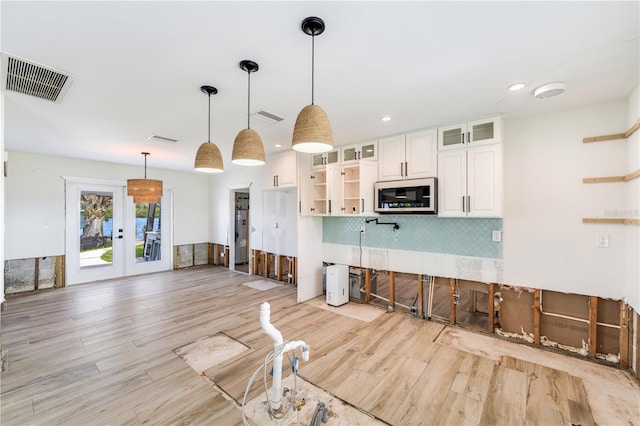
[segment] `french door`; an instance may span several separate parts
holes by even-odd
[[[123,184],[97,183],[86,180],[68,178],[66,184],[66,240],[65,247],[66,269],[66,284],[71,285],[75,284],[172,269],[172,228],[171,207],[172,191],[166,188],[158,203],[134,203],[132,197],[126,196],[126,188]]]

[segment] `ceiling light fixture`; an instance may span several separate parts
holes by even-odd
[[[163,194],[163,183],[161,180],[147,179],[147,175],[146,171],[147,167],[147,156],[151,154],[147,152],[141,152],[145,159],[144,166],[144,179],[127,179],[127,196],[133,196],[134,203],[158,203],[159,199]]]
[[[539,87],[534,90],[534,96],[541,99],[550,97],[558,95],[565,91],[565,84],[562,82],[553,82],[555,83],[550,83]]]
[[[308,17],[303,20],[301,28],[303,32],[312,37],[312,85],[311,89],[312,99],[311,105],[304,107],[299,114],[295,123],[292,142],[292,148],[296,151],[308,153],[321,153],[329,151],[333,148],[333,138],[331,126],[328,116],[322,108],[314,104],[314,70],[315,48],[315,36],[323,33],[325,28],[324,21],[317,17]]]
[[[247,114],[247,128],[240,131],[235,139],[232,152],[232,163],[247,166],[257,166],[265,164],[265,153],[262,140],[258,133],[250,128],[250,100],[251,92],[250,83],[251,73],[258,71],[259,67],[257,63],[249,60],[242,60],[239,65],[241,69],[247,72],[248,76],[248,91]]]
[[[194,164],[194,168],[196,171],[208,173],[221,173],[224,169],[222,156],[220,150],[215,144],[211,143],[211,103],[210,99],[212,94],[217,94],[217,89],[211,86],[206,86],[201,86],[201,91],[208,95],[209,100],[208,133],[208,141],[201,144],[197,151]]]
[[[511,92],[512,92],[520,90],[525,87],[525,84],[520,82],[511,85],[506,89]]]
[[[384,116],[380,118],[381,121],[386,122],[391,121],[391,117],[389,116]]]

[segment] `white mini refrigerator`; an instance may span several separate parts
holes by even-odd
[[[339,306],[349,302],[349,266],[345,265],[331,265],[326,268],[326,301],[328,305],[335,306]]]

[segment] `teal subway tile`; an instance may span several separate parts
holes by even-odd
[[[379,222],[395,222],[401,227],[395,231],[391,225],[377,225],[373,222],[367,224],[364,217],[323,217],[323,242],[329,243],[358,246],[362,237],[362,246],[367,247],[429,252],[465,256],[502,259],[502,242],[492,242],[492,230],[502,230],[502,218],[442,218],[424,215],[382,215],[377,217]],[[360,229],[363,224],[366,228],[366,232],[360,237]]]

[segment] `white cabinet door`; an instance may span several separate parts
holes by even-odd
[[[265,165],[262,167],[263,185],[263,189],[272,189],[276,187],[277,163],[277,159],[275,156],[267,158]]]
[[[325,153],[312,154],[310,155],[311,165],[311,169],[322,169],[324,166],[334,164],[339,164],[341,159],[340,157],[341,149],[337,148]]]
[[[490,145],[467,149],[467,192],[468,198],[467,203],[468,217],[502,217],[502,172],[501,145]]]
[[[438,203],[438,215],[444,217],[466,217],[466,197],[467,193],[466,189],[467,185],[466,158],[466,150],[452,150],[454,151],[444,152],[439,154],[438,190],[439,205]]]
[[[358,162],[359,146],[358,144],[352,144],[354,145],[349,145],[341,147],[342,155],[342,164],[354,164]]]
[[[360,212],[361,215],[378,215],[374,211],[374,184],[377,179],[377,164],[374,162],[368,162],[364,161],[360,163],[360,195],[361,199]]]
[[[276,180],[277,187],[284,188],[297,186],[297,160],[295,151],[288,151],[278,156]]]
[[[341,215],[341,181],[340,166],[336,165],[329,165],[327,168],[327,194],[326,196],[328,201],[327,210],[327,214],[333,216]]]
[[[433,177],[437,175],[437,133],[435,129],[416,132],[406,134],[405,171],[405,178],[412,178]]]
[[[459,123],[461,124],[456,124],[438,128],[438,150],[441,151],[464,148],[467,144],[467,128],[466,123]]]
[[[403,134],[381,139],[378,142],[379,153],[378,172],[378,180],[382,181],[399,180],[404,178],[405,146],[405,135]]]
[[[374,161],[378,159],[378,145],[376,140],[365,142],[364,143],[343,146],[341,150],[342,158],[341,164],[345,165],[358,163],[361,160],[370,160]]]
[[[467,123],[467,135],[468,143],[470,147],[481,145],[500,143],[502,138],[502,121],[500,116],[488,119],[474,121]]]

